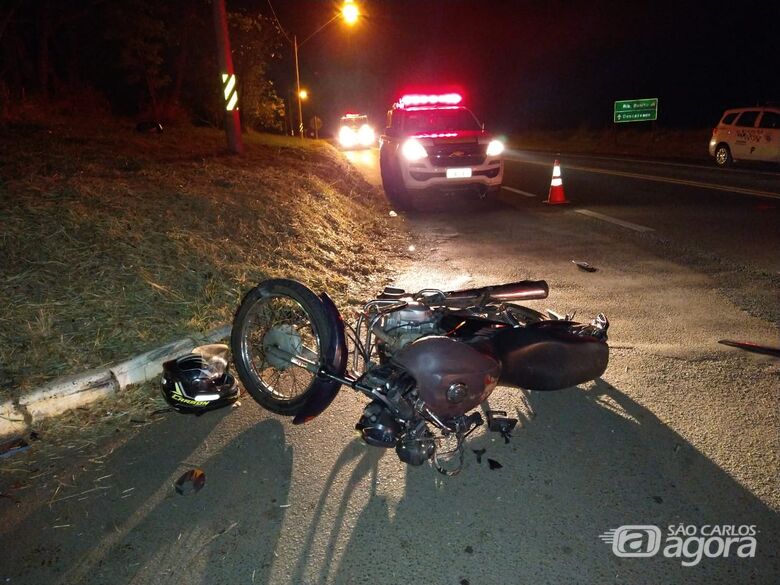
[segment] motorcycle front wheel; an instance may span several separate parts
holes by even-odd
[[[285,279],[273,279],[261,283],[246,294],[235,315],[231,335],[231,348],[237,373],[246,390],[264,408],[281,415],[294,416],[309,397],[319,370],[325,365],[325,350],[329,347],[333,334],[323,304],[313,291],[297,281]]]

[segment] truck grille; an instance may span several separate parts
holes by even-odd
[[[486,146],[475,142],[473,143],[449,143],[437,144],[427,148],[431,164],[440,167],[465,167],[479,165],[483,164],[486,156]]]

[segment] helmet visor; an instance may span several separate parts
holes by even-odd
[[[229,349],[227,345],[223,344],[210,344],[197,347],[192,350],[192,353],[200,355],[204,362],[204,368],[210,379],[216,379],[221,377],[228,371],[228,357]]]

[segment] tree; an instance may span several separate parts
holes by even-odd
[[[267,76],[269,65],[272,59],[280,58],[281,38],[277,28],[272,20],[260,14],[254,15],[244,12],[232,12],[229,16],[230,29],[234,66],[239,84],[239,102],[244,123],[257,129],[280,131],[284,131],[284,102],[276,93],[273,83]]]
[[[141,99],[140,109],[150,109],[156,120],[162,116],[161,99],[161,91],[170,84],[171,79],[166,66],[165,55],[166,47],[175,42],[170,29],[166,26],[168,5],[152,0],[125,0],[121,2],[113,2],[108,6],[106,14],[107,26],[105,30],[107,39],[116,43],[118,52],[118,62],[114,64],[124,73],[127,84],[140,91],[140,95],[145,95],[146,103]]]

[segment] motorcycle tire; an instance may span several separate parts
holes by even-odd
[[[286,279],[273,279],[262,282],[245,295],[234,317],[230,343],[233,358],[238,376],[247,392],[265,409],[280,415],[295,416],[309,397],[317,379],[316,374],[282,356],[293,356],[315,363],[320,369],[326,363],[325,353],[334,335],[321,299],[312,291],[297,281]],[[293,392],[285,392],[291,386]]]

